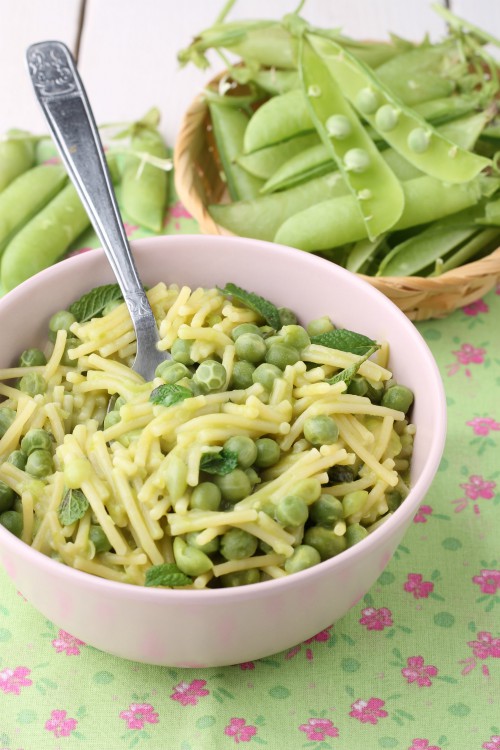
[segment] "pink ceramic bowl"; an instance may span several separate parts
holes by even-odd
[[[107,581],[73,569],[34,551],[0,526],[0,558],[15,587],[46,617],[81,640],[104,651],[136,661],[182,667],[220,666],[244,662],[284,650],[314,635],[344,615],[366,593],[385,568],[423,500],[438,467],[444,447],[446,420],[443,386],[434,358],[415,327],[391,301],[358,277],[325,260],[294,249],[248,239],[211,236],[175,236],[141,240],[132,245],[142,280],[149,285],[161,280],[198,286],[223,286],[228,280],[270,299],[277,305],[294,308],[305,322],[329,313],[336,324],[391,343],[391,368],[398,380],[413,389],[416,398],[411,418],[417,428],[412,466],[412,489],[406,500],[390,519],[361,542],[335,558],[285,578],[238,588],[202,591],[154,589]],[[66,306],[94,286],[115,280],[103,252],[93,251],[65,261],[38,274],[0,300],[1,366],[11,366],[22,350],[45,339],[50,314]]]

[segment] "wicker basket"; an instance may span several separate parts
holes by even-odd
[[[415,321],[444,317],[454,310],[476,301],[489,291],[500,279],[500,248],[482,259],[465,265],[434,278],[408,277],[377,277],[361,276],[391,299],[410,319]],[[174,168],[176,188],[179,198],[198,223],[201,231],[208,234],[232,235],[232,233],[216,223],[208,213],[207,205],[228,200],[224,183],[221,179],[217,154],[209,126],[208,108],[203,95],[199,95],[187,110],[181,125],[174,152]]]

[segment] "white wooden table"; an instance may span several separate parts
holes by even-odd
[[[181,69],[177,61],[177,52],[186,46],[197,32],[212,24],[223,5],[223,0],[56,0],[0,0],[0,135],[13,126],[39,133],[47,132],[35,98],[25,68],[25,50],[30,43],[48,39],[59,39],[68,45],[76,57],[98,124],[139,119],[151,106],[156,105],[162,113],[161,129],[169,145],[173,145],[185,109],[202,87],[223,64],[216,60],[211,71],[201,71],[191,66]],[[437,40],[445,30],[444,22],[433,10],[431,0],[308,0],[301,14],[312,23],[342,28],[345,33],[357,38],[387,38],[388,30],[418,42],[426,33]],[[500,37],[500,0],[449,0],[448,5],[455,12]],[[228,18],[277,18],[295,9],[299,0],[238,0]]]

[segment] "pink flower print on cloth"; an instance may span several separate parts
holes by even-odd
[[[436,676],[439,670],[434,666],[424,664],[424,660],[422,656],[415,656],[407,658],[407,667],[404,667],[401,671],[408,683],[412,683],[416,682],[419,687],[428,687],[432,685],[431,677]]]
[[[432,507],[427,505],[423,505],[419,507],[419,508],[413,520],[414,523],[426,523],[428,519],[427,516],[431,515],[433,511]]]
[[[404,590],[410,593],[412,593],[415,599],[426,598],[433,592],[434,584],[429,581],[423,581],[423,577],[421,574],[409,573],[406,581],[403,586]]]
[[[482,569],[480,575],[474,576],[471,580],[477,585],[479,585],[483,594],[495,594],[500,587],[500,570],[496,570]]]
[[[440,750],[439,746],[433,745],[429,745],[429,741],[426,739],[412,739],[412,745],[407,750]]]
[[[26,678],[31,672],[31,670],[25,667],[19,666],[13,669],[7,668],[0,671],[0,689],[5,693],[12,693],[18,696],[22,687],[26,687],[32,685],[32,681]]]
[[[480,659],[485,659],[491,656],[493,658],[500,658],[500,638],[494,638],[490,632],[482,631],[477,634],[477,641],[470,641],[467,643],[472,649],[475,656]]]
[[[387,711],[383,710],[382,707],[385,703],[382,699],[372,697],[367,701],[359,699],[351,705],[351,709],[349,716],[357,719],[362,723],[370,723],[374,725],[376,724],[380,718],[384,718],[388,716]]]
[[[485,750],[500,750],[500,735],[491,735],[490,740],[483,743],[481,747]]]
[[[307,739],[311,741],[315,741],[324,742],[326,737],[339,737],[339,731],[329,719],[312,717],[308,719],[308,723],[299,726],[299,730],[306,733]]]
[[[463,307],[462,309],[465,314],[469,316],[476,316],[482,313],[489,313],[489,306],[481,298]]]
[[[249,742],[257,732],[256,726],[246,724],[246,720],[242,718],[231,718],[229,725],[226,726],[224,730],[225,735],[234,738],[235,743],[244,742]]]
[[[500,423],[496,422],[493,418],[487,417],[476,417],[466,422],[466,425],[472,427],[475,435],[482,436],[488,436],[491,431],[500,431]]]
[[[199,698],[208,695],[209,691],[205,689],[206,680],[195,679],[190,683],[183,681],[174,686],[174,691],[170,696],[170,698],[179,702],[182,706],[191,705],[197,705]]]
[[[136,730],[134,729],[141,730],[146,723],[155,724],[159,722],[158,713],[154,712],[154,707],[148,703],[141,704],[131,703],[128,710],[125,710],[119,713],[120,718],[125,720],[129,729]]]
[[[82,641],[63,630],[60,629],[57,637],[52,641],[52,645],[55,649],[57,653],[64,653],[67,655],[80,655],[80,646],[85,646],[86,644]]]
[[[377,609],[373,607],[369,607],[362,610],[362,616],[359,621],[361,625],[365,626],[367,630],[373,630],[382,631],[385,627],[389,627],[393,624],[391,611],[384,607]]]
[[[50,732],[53,732],[55,738],[64,737],[68,737],[75,728],[76,730],[77,720],[73,718],[66,718],[68,713],[64,710],[52,710],[50,719],[45,722],[45,729]]]
[[[486,350],[481,347],[477,348],[468,343],[464,343],[459,350],[452,351],[456,358],[456,362],[448,366],[448,375],[451,376],[457,373],[462,365],[466,365],[465,374],[467,377],[471,377],[471,372],[467,365],[472,364],[480,364],[484,363],[484,355],[486,354]]]
[[[460,484],[460,487],[465,490],[466,497],[453,500],[452,503],[456,506],[455,511],[457,513],[463,511],[470,504],[472,504],[474,512],[479,515],[480,509],[477,500],[482,499],[491,500],[495,495],[496,482],[492,481],[486,480],[480,475],[471,475],[468,482]]]

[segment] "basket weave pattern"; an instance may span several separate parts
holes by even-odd
[[[208,234],[232,235],[232,233],[216,223],[208,213],[207,205],[228,200],[215,146],[211,133],[208,108],[201,94],[193,102],[185,114],[179,133],[174,151],[174,168],[176,188],[179,198],[198,223],[201,231]],[[472,262],[433,278],[409,277],[377,277],[361,276],[391,299],[413,321],[444,317],[456,309],[469,304],[481,298],[500,280],[500,248],[480,260]]]

